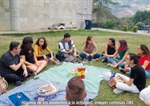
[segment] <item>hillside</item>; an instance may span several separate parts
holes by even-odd
[[[114,2],[118,2],[121,4],[117,6],[110,6],[112,10],[112,14],[113,14],[117,17],[122,18],[123,17],[130,16],[134,15],[136,11],[141,10],[141,11],[144,10],[150,10],[150,0],[113,0]]]

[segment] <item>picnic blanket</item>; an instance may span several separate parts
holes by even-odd
[[[36,76],[37,77],[38,77],[43,80],[47,80],[60,83],[61,84],[67,85],[67,82],[74,76],[72,76],[67,72],[70,70],[80,67],[82,64],[75,63],[63,62],[63,64],[59,66],[54,66],[56,67],[51,68],[44,72]],[[104,68],[100,67],[92,66],[85,65],[86,69],[84,82],[86,87],[86,91],[96,93],[98,93],[100,81],[104,80],[103,79],[103,76],[105,72],[107,72],[111,71],[111,70]]]
[[[40,103],[39,105],[37,101],[37,97],[38,97],[40,96],[36,94],[36,89],[41,86],[47,84],[48,84],[48,82],[40,79],[32,79],[30,80],[24,84],[11,90],[8,92],[0,96],[0,106],[14,106],[14,105],[9,98],[9,96],[14,94],[20,92],[24,93],[30,100],[30,101],[29,105],[31,106],[35,105],[33,106],[38,106],[36,105],[40,106]],[[52,82],[55,87],[56,85],[59,89],[58,93],[54,95],[50,95],[52,96],[48,97],[48,100],[54,100],[52,101],[57,100],[59,102],[67,100],[65,99],[66,91],[66,86],[61,84]],[[94,93],[87,92],[87,97],[84,99],[87,100],[92,99],[96,97],[98,95]],[[48,101],[45,101],[45,102],[44,106],[50,106],[49,105],[49,104],[47,105]],[[65,104],[63,105],[63,104],[60,106],[66,106]],[[51,105],[51,106],[55,106],[56,105]],[[42,106],[44,105],[42,104],[41,104]],[[57,105],[58,106],[58,103]]]

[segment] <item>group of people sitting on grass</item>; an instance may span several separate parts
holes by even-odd
[[[19,42],[14,41],[10,43],[9,50],[1,56],[0,61],[0,75],[6,79],[9,83],[13,83],[17,86],[21,85],[24,80],[29,76],[33,75],[37,75],[43,68],[47,66],[48,62],[50,61],[57,65],[61,64],[60,63],[59,60],[54,58],[54,54],[49,48],[46,39],[43,37],[38,38],[33,48],[33,41],[32,37],[24,37],[24,38],[21,45]],[[138,54],[136,55],[132,53],[129,52],[129,48],[127,44],[126,40],[119,40],[119,44],[117,46],[114,38],[110,38],[105,46],[104,52],[102,54],[102,62],[108,62],[108,65],[113,67],[114,68],[119,68],[122,73],[127,74],[131,77],[129,78],[121,74],[116,74],[116,76],[120,76],[124,79],[124,83],[117,82],[115,90],[114,88],[114,93],[120,93],[124,91],[130,91],[128,92],[138,93],[143,89],[145,88],[146,84],[146,77],[149,78],[150,76],[150,52],[147,46],[143,44],[140,45],[138,49]],[[92,60],[96,61],[100,58],[100,54],[98,53],[98,49],[96,44],[93,40],[93,36],[88,36],[85,43],[83,45],[82,50],[80,54],[81,59],[90,61]],[[69,33],[66,33],[59,43],[59,47],[60,51],[64,56],[66,58],[71,55],[75,58],[77,58],[78,52],[72,39]],[[48,53],[46,56],[44,53],[45,49]]]

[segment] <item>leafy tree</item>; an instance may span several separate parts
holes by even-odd
[[[95,18],[96,20],[94,21],[98,22],[109,19],[115,19],[115,17],[111,14],[110,10],[112,10],[108,7],[111,5],[117,5],[120,3],[114,2],[111,0],[94,0],[93,3],[94,4],[93,7],[93,11],[92,11],[95,16]]]
[[[138,22],[142,22],[146,24],[149,24],[150,22],[150,11],[144,10],[146,11],[137,11],[133,18],[133,22],[136,24]]]

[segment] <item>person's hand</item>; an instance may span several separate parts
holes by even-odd
[[[25,77],[29,76],[28,75],[28,74],[27,70],[24,70],[23,75]]]
[[[114,67],[112,68],[117,68],[118,65],[116,64],[112,66]]]
[[[53,62],[55,60],[51,57],[49,60]]]
[[[21,64],[25,63],[24,62],[24,59],[20,59]]]
[[[93,55],[95,54],[90,54],[91,57],[95,56]]]
[[[103,55],[107,57],[108,55],[104,53]]]
[[[44,55],[43,56],[44,60],[48,61],[47,57]]]
[[[76,53],[74,53],[73,56],[75,59],[77,57]]]
[[[125,67],[124,70],[126,71],[130,71],[132,69],[129,67]]]
[[[38,68],[39,66],[41,65],[37,62],[35,63]]]
[[[87,53],[86,54],[87,57],[91,55]]]
[[[69,53],[72,53],[72,49],[71,50],[70,48]]]

